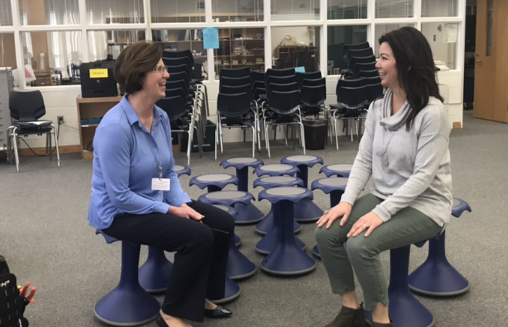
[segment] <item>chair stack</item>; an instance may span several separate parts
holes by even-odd
[[[215,160],[217,160],[217,144],[220,144],[221,154],[223,153],[223,127],[232,128],[242,128],[244,131],[249,128],[252,130],[252,157],[255,158],[255,150],[256,144],[259,140],[258,133],[258,117],[257,104],[253,97],[251,75],[251,71],[249,67],[234,69],[221,69],[219,92],[217,102],[217,124],[215,136]]]
[[[205,131],[207,112],[207,96],[206,87],[198,80],[193,72],[194,64],[194,60],[192,54],[189,50],[183,51],[169,51],[165,50],[162,58],[170,76],[166,83],[166,96],[157,102],[157,105],[167,113],[169,117],[171,125],[171,131],[177,133],[181,132],[188,133],[188,140],[187,151],[188,165],[190,165],[190,156],[195,130],[198,140],[198,144],[200,155],[202,155],[202,147]]]
[[[333,110],[332,117],[336,139],[336,148],[339,149],[338,140],[337,119],[343,120],[346,134],[350,134],[352,142],[355,129],[358,136],[360,133],[361,127],[361,123],[365,118],[365,114],[372,102],[383,95],[383,89],[376,65],[376,59],[368,42],[365,43],[345,45],[343,55],[345,60],[348,64],[350,70],[339,79],[336,88],[337,104],[330,106]]]

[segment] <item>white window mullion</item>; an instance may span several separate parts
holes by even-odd
[[[215,68],[214,61],[215,63],[214,53],[214,49],[207,49],[207,66],[208,80],[211,81],[215,81]],[[209,26],[213,25],[212,6],[212,0],[205,0],[205,18],[206,26]]]
[[[271,0],[264,0],[264,21],[266,25],[264,38],[265,56],[264,60],[265,64],[265,71],[272,67],[273,58],[272,47],[272,33],[271,29],[272,25],[271,16]]]
[[[375,40],[375,0],[368,0],[367,7],[367,18],[368,22],[367,29],[367,39],[370,45],[374,50],[374,54],[376,52],[375,49],[377,45],[377,40]]]
[[[319,60],[320,64],[320,68],[322,76],[325,77],[328,75],[328,50],[327,52],[328,44],[328,39],[327,35],[328,29],[327,25],[328,9],[328,0],[320,0],[320,19],[322,23],[319,37],[320,39],[320,46],[319,50],[320,56]]]
[[[145,32],[145,39],[148,40],[152,40],[151,23],[151,4],[150,0],[143,0],[143,7],[145,12],[144,13],[146,27]]]
[[[21,40],[20,23],[19,11],[18,0],[11,0],[12,17],[14,30],[14,34],[15,48],[18,77],[19,85],[20,89],[25,89],[26,87],[25,67],[24,60],[24,53],[22,44]]]
[[[82,62],[90,62],[89,55],[88,29],[87,31],[88,24],[88,20],[86,8],[86,0],[79,0],[79,10],[81,26],[82,36],[81,34],[82,46]]]

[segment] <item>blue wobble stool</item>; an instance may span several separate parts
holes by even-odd
[[[268,221],[271,223],[268,227],[269,227],[268,231],[261,241],[260,240],[256,246],[256,251],[261,254],[269,254],[281,241],[281,232],[278,226],[274,224],[274,208],[273,204],[271,210],[263,222]],[[254,187],[261,186],[266,190],[277,187],[287,187],[302,186],[303,182],[300,178],[289,176],[272,176],[268,177],[263,177],[254,181]],[[305,244],[300,239],[294,236],[297,244],[300,248],[305,249]],[[293,219],[293,228],[295,228],[294,224],[296,224]],[[300,226],[297,225],[299,232]]]
[[[237,247],[233,238],[231,242],[230,248],[228,256],[227,267],[227,276],[233,280],[243,279],[251,276],[255,274],[257,270],[257,266],[253,263],[239,251]],[[232,207],[221,205],[213,205],[216,207],[227,212],[236,219],[237,215],[238,215],[235,209]]]
[[[297,177],[301,178],[304,183],[304,188],[308,188],[308,169],[313,167],[314,165],[319,164],[323,165],[323,159],[320,157],[312,155],[296,155],[286,157],[281,160],[281,163],[291,165],[296,167],[299,169],[299,173],[297,173]],[[296,204],[294,209],[295,215],[295,220],[300,223],[311,222],[317,221],[323,214],[323,212],[312,200],[304,199]]]
[[[106,324],[116,326],[138,326],[146,324],[155,319],[160,309],[160,305],[157,300],[140,286],[138,279],[138,269],[140,250],[140,245],[131,243],[126,241],[122,241],[122,265],[119,285],[95,304],[95,316],[101,321]],[[102,234],[108,244],[119,240],[106,234],[100,230],[96,230],[96,234]]]
[[[174,165],[174,167],[173,169],[178,176],[179,177],[184,174],[190,176],[191,174],[191,170],[189,167],[180,165]]]
[[[404,247],[390,250],[390,284],[388,289],[389,301],[389,316],[392,318],[394,326],[412,327],[429,327],[434,325],[434,320],[433,316],[426,307],[421,304],[413,295],[410,291],[408,285],[408,278],[410,251],[410,245]],[[367,320],[372,321],[372,317],[371,312],[365,312]]]
[[[248,192],[248,184],[249,180],[248,177],[249,167],[255,168],[263,164],[262,160],[255,158],[230,158],[232,159],[227,159],[221,162],[223,168],[233,167],[236,168],[236,175],[238,179],[238,185],[237,190],[241,191]],[[239,225],[244,224],[249,224],[258,222],[264,218],[264,214],[251,203],[247,206],[239,205],[235,205],[235,208],[238,213],[235,223]]]
[[[231,184],[238,185],[238,178],[233,175],[221,173],[216,174],[205,174],[194,177],[189,181],[189,186],[196,185],[201,189],[207,188],[208,192],[214,192],[222,190],[226,185]]]
[[[445,230],[442,234],[429,240],[429,250],[427,260],[412,273],[408,277],[409,287],[413,292],[434,296],[453,296],[462,294],[468,291],[470,285],[468,280],[453,267],[447,260],[445,248]],[[466,210],[471,212],[471,208],[468,203],[460,199],[455,198],[453,204],[452,215],[458,218]]]
[[[326,177],[328,178],[323,178],[313,181],[311,186],[311,190],[320,189],[326,194],[330,194],[330,202],[331,208],[337,205],[340,201],[342,196],[345,191],[348,180],[348,178],[338,177]],[[320,258],[319,248],[316,244],[313,249],[313,254]]]
[[[291,176],[295,176],[300,170],[296,167],[291,165],[285,164],[269,164],[265,165],[259,166],[254,170],[258,177],[265,176],[284,176],[286,175]],[[273,222],[273,214],[268,214],[256,227],[256,231],[262,234],[266,234],[272,228]],[[301,228],[299,224],[295,220],[294,226],[295,233],[299,232]]]
[[[267,189],[275,187],[290,186],[299,186],[303,187],[303,182],[300,178],[291,176],[271,176],[267,177],[262,177],[256,180],[255,180],[253,184],[254,188],[259,186],[263,187]],[[269,213],[260,223],[256,225],[256,231],[260,234],[265,235],[271,231],[273,227],[273,206]],[[301,230],[301,227],[295,220],[294,225],[294,232],[297,233]]]
[[[348,178],[350,174],[352,166],[352,164],[329,164],[331,165],[326,165],[321,168],[319,173],[324,173],[327,177],[334,176],[343,177]]]
[[[199,197],[199,201],[207,204],[214,205],[222,205],[232,207],[236,203],[241,203],[244,205],[250,204],[248,203],[255,198],[249,193],[240,191],[232,191],[229,190],[225,191],[220,191],[212,192],[204,194]],[[240,287],[233,281],[227,276],[226,279],[226,284],[225,297],[221,299],[208,299],[217,304],[229,302],[237,298],[240,294]]]
[[[272,203],[274,210],[274,222],[277,228],[280,232],[280,241],[267,257],[261,262],[261,268],[268,273],[280,275],[295,275],[307,273],[315,269],[316,263],[310,256],[297,245],[293,231],[294,211],[295,204],[305,198],[312,199],[314,195],[309,189],[298,187],[277,187],[261,191],[259,195],[259,201],[266,199]]]

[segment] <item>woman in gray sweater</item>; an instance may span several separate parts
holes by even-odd
[[[376,65],[380,75],[382,85],[387,89],[383,98],[373,102],[369,108],[363,137],[349,179],[346,190],[339,204],[326,212],[317,223],[316,238],[321,255],[330,280],[332,292],[340,295],[342,307],[336,318],[325,327],[366,327],[364,311],[356,296],[353,269],[364,293],[365,310],[372,311],[373,327],[392,326],[388,313],[388,285],[380,263],[379,252],[405,246],[434,237],[442,231],[448,222],[452,207],[452,183],[448,145],[449,141],[450,126],[437,85],[432,51],[425,37],[416,28],[404,27],[384,35],[380,39],[380,57]],[[374,189],[366,195],[359,197],[371,176],[373,180]],[[348,249],[348,254],[343,246],[346,240]]]

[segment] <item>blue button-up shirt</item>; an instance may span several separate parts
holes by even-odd
[[[97,128],[93,142],[94,150],[93,170],[91,199],[88,216],[90,225],[99,229],[108,228],[112,223],[115,216],[121,213],[127,213],[139,215],[153,213],[167,213],[170,206],[178,206],[191,201],[189,197],[182,189],[177,174],[173,171],[174,163],[170,125],[167,114],[156,105],[154,111],[155,117],[151,133],[142,125],[134,109],[125,96],[119,104],[108,111]],[[162,167],[163,178],[170,178],[170,191],[152,191],[152,178],[159,178],[158,168],[160,163]]]

